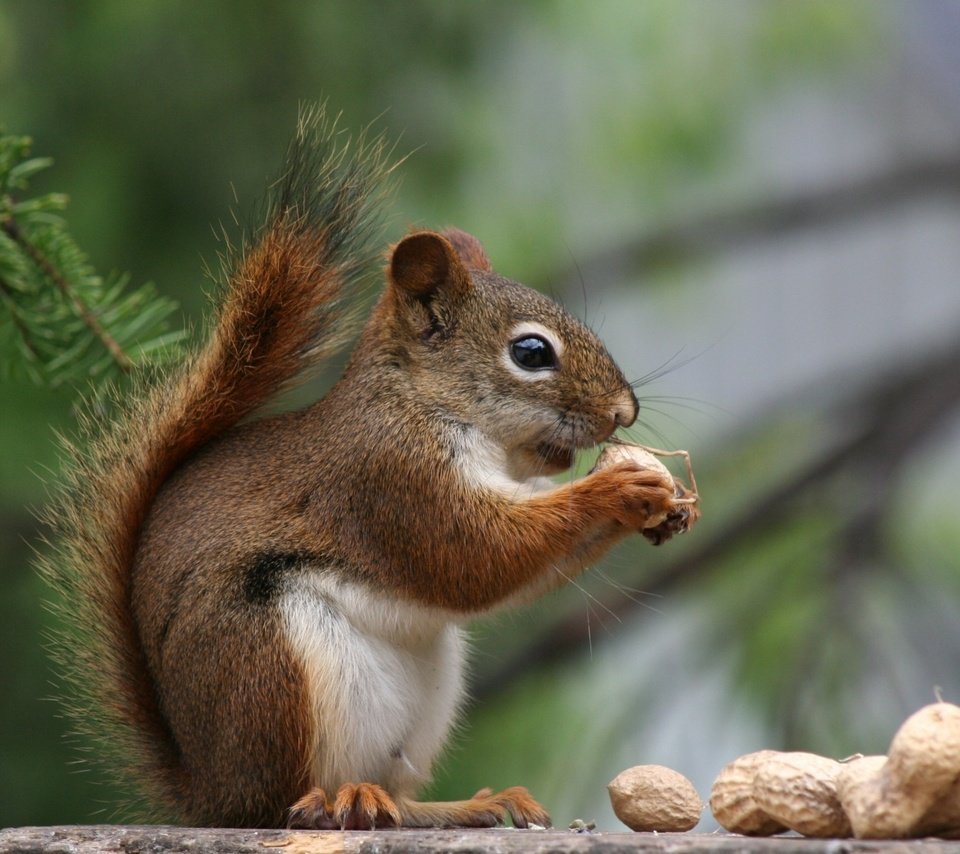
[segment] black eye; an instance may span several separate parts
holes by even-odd
[[[510,354],[514,362],[520,367],[526,370],[533,371],[544,370],[556,368],[557,362],[553,348],[548,341],[538,335],[530,335],[518,339],[510,343]]]

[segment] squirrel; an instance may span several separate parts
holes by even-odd
[[[303,111],[281,178],[270,187],[264,224],[224,261],[224,294],[207,340],[181,365],[132,394],[112,423],[89,425],[88,441],[76,444],[65,493],[51,514],[59,547],[45,561],[72,626],[59,648],[79,697],[75,711],[136,781],[147,802],[183,823],[208,826],[334,828],[466,826],[550,824],[547,812],[523,787],[481,791],[459,802],[418,801],[464,699],[464,621],[559,586],[655,514],[684,515],[669,477],[627,462],[559,483],[550,476],[570,470],[577,450],[594,446],[635,421],[639,407],[633,389],[596,335],[549,298],[495,273],[479,240],[458,229],[411,231],[388,251],[385,287],[368,316],[342,375],[325,396],[301,410],[254,417],[266,403],[344,345],[354,293],[378,251],[372,247],[386,178],[392,171],[383,142],[344,142],[318,107]]]

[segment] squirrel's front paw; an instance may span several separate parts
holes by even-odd
[[[613,509],[614,519],[626,527],[640,531],[657,528],[665,523],[673,512],[678,509],[675,501],[677,497],[675,484],[672,479],[658,471],[640,468],[631,463],[620,463],[608,470],[616,479],[616,495],[618,500]]]
[[[687,532],[700,517],[701,511],[695,494],[681,485],[677,483],[676,494],[671,507],[663,521],[656,525],[644,528],[641,533],[646,539],[654,545],[659,545],[668,540],[676,534]]]

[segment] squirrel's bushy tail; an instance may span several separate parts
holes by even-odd
[[[52,533],[40,569],[58,591],[54,607],[60,623],[54,638],[55,655],[69,685],[68,708],[79,730],[94,737],[97,751],[131,778],[154,806],[172,807],[185,796],[177,746],[161,713],[130,605],[130,578],[141,526],[160,487],[176,466],[193,451],[239,421],[345,343],[352,331],[343,311],[344,292],[368,272],[377,254],[371,243],[379,231],[380,203],[390,170],[383,139],[348,141],[325,116],[322,108],[304,108],[281,176],[269,189],[263,226],[225,254],[222,302],[207,341],[174,372],[155,381],[140,380],[139,389],[117,401],[121,413],[104,427],[92,410],[83,418],[79,439],[67,443],[63,485],[44,515]]]

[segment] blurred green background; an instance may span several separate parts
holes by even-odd
[[[597,328],[631,378],[644,378],[638,440],[692,450],[705,516],[693,534],[656,551],[636,537],[566,591],[474,626],[473,704],[432,786],[436,797],[461,797],[483,786],[528,785],[562,825],[579,816],[616,828],[603,786],[625,766],[656,762],[683,771],[705,796],[718,769],[733,756],[765,746],[841,755],[882,751],[900,720],[942,688],[946,700],[960,699],[960,528],[960,250],[955,236],[960,225],[960,9],[949,1],[599,0],[592,2],[253,2],[249,0],[4,0],[0,5],[0,127],[35,137],[35,153],[56,159],[34,188],[68,192],[70,227],[98,270],[123,270],[180,301],[184,322],[196,326],[205,308],[203,264],[216,265],[216,224],[250,216],[291,135],[300,101],[325,98],[350,129],[376,123],[408,153],[385,241],[412,226],[458,225],[482,238],[498,271],[548,291]],[[45,592],[30,568],[45,480],[56,480],[55,431],[71,431],[76,391],[0,384],[0,640],[0,825],[101,821],[113,816],[113,786],[101,772],[78,769],[55,701],[56,677],[42,650]]]

